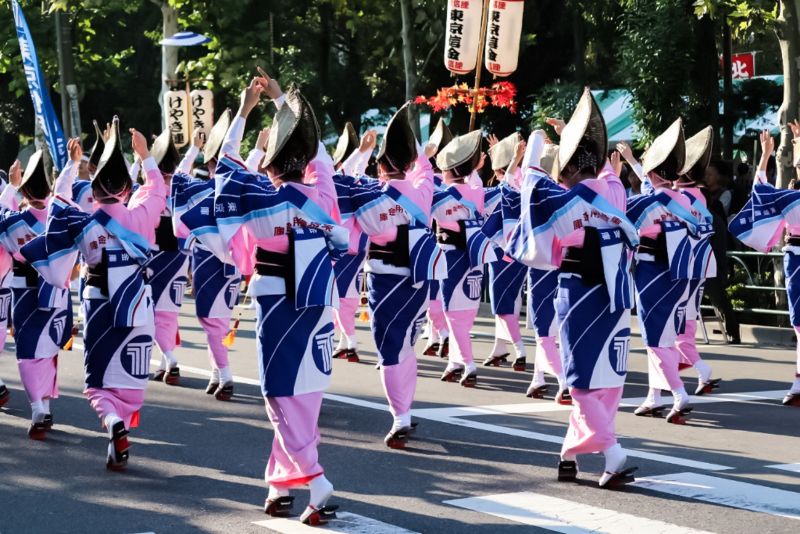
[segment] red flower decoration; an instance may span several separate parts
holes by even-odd
[[[480,88],[476,91],[472,89],[466,84],[457,85],[441,88],[432,97],[419,96],[413,101],[417,104],[423,104],[429,106],[433,112],[440,112],[456,105],[466,105],[470,111],[474,110],[481,114],[487,107],[491,106],[508,109],[512,114],[517,112],[517,103],[515,99],[518,90],[513,83],[505,81],[494,83],[488,88]]]

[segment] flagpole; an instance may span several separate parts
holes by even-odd
[[[469,126],[469,131],[473,131],[475,128],[477,109],[477,101],[480,90],[481,78],[483,64],[485,40],[487,29],[489,6],[490,0],[483,0],[481,20],[481,30],[479,42],[474,85],[472,93],[473,98]]]

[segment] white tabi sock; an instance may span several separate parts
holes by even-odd
[[[50,412],[50,399],[48,398],[41,400],[45,413],[49,414]]]
[[[219,383],[220,379],[220,369],[215,367],[213,368],[212,369],[211,374],[210,383]]]
[[[538,387],[542,386],[546,384],[544,377],[544,372],[538,370],[534,370],[533,377],[531,383],[531,387]]]
[[[708,381],[711,377],[712,373],[711,367],[707,363],[701,359],[696,362],[694,366],[695,369],[698,373],[698,378],[700,383],[704,383]]]
[[[220,384],[227,384],[233,382],[233,378],[232,373],[229,366],[227,366],[219,369],[219,380]]]
[[[526,351],[524,343],[522,340],[520,340],[514,343],[514,347],[517,359],[518,358],[526,358]]]
[[[318,509],[323,507],[332,494],[334,489],[332,484],[327,479],[324,475],[320,475],[309,481],[309,488],[310,492],[309,505]]]
[[[353,335],[346,335],[346,343],[347,349],[351,349],[353,350],[357,349],[357,345],[358,345],[356,336],[355,334]]]
[[[411,416],[410,412],[398,415],[393,418],[394,420],[392,428],[392,432],[393,432],[402,428],[409,428],[411,425]]]
[[[43,402],[40,400],[31,402],[32,416],[32,423],[41,423],[44,419],[46,413],[44,407]]]
[[[618,443],[603,451],[605,458],[605,471],[611,473],[616,473],[620,471],[624,465],[627,459],[627,456],[620,444]]]
[[[672,391],[672,394],[674,399],[673,408],[678,410],[682,409],[687,405],[689,401],[688,394],[683,386],[682,387]]]
[[[166,369],[171,369],[177,366],[178,362],[174,355],[173,355],[172,351],[166,351],[162,354],[167,365]]]
[[[477,369],[477,365],[473,362],[465,365],[464,376],[474,373],[476,373]]]
[[[558,382],[559,388],[559,390],[567,390],[568,386],[566,382],[566,378],[564,374],[562,373],[556,377]]]
[[[448,338],[449,336],[449,332],[446,328],[442,328],[444,329],[439,330],[439,336],[441,340],[444,340]]]
[[[287,488],[280,488],[270,485],[268,490],[268,494],[267,499],[270,500],[274,500],[280,497],[289,496],[290,492]]]
[[[495,338],[493,346],[489,356],[497,356],[508,353],[506,341],[498,338]]]
[[[0,386],[6,385],[5,384],[1,378],[0,380]]]
[[[110,440],[113,437],[113,429],[114,425],[122,420],[117,414],[108,414],[104,417],[103,422],[108,432]]]
[[[650,388],[646,399],[644,403],[645,406],[652,407],[660,406],[662,403],[661,390],[652,388]]]
[[[438,331],[436,331],[436,329],[429,325],[429,327],[427,327],[428,331],[428,346],[429,346],[435,343],[439,343],[440,341],[440,337]]]
[[[339,338],[336,348],[335,347],[335,352],[346,349],[346,335],[342,332]]]
[[[800,393],[800,377],[796,377],[790,389],[789,393],[796,394]]]
[[[564,455],[563,454],[560,456],[560,460],[563,461],[576,461],[576,455],[572,454]]]

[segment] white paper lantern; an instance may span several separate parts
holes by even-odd
[[[517,69],[524,8],[524,0],[491,0],[486,32],[485,61],[487,70],[496,76],[501,77],[509,76]]]
[[[163,108],[165,115],[165,123],[172,133],[174,144],[179,148],[190,142],[189,135],[189,127],[190,109],[189,94],[184,90],[179,91],[168,91],[164,94],[163,101]]]
[[[483,4],[483,0],[448,0],[446,27],[446,37],[444,51],[444,62],[447,69],[456,74],[465,74],[475,70],[480,43],[481,23]]]
[[[196,89],[191,91],[190,95],[192,130],[192,136],[198,130],[207,136],[214,123],[214,110],[213,91]]]

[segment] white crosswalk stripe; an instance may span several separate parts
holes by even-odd
[[[635,486],[654,491],[726,506],[783,517],[800,520],[800,493],[792,492],[755,484],[689,472],[637,479]]]
[[[337,519],[331,521],[323,526],[313,527],[302,524],[298,519],[277,518],[254,522],[255,525],[261,526],[282,534],[308,534],[324,532],[333,532],[353,534],[419,534],[412,531],[357,514],[346,512],[337,512]]]
[[[587,534],[591,533],[620,534],[642,533],[653,534],[710,534],[703,531],[589,505],[530,492],[519,492],[445,501],[447,504],[487,514],[520,523],[566,534]]]

